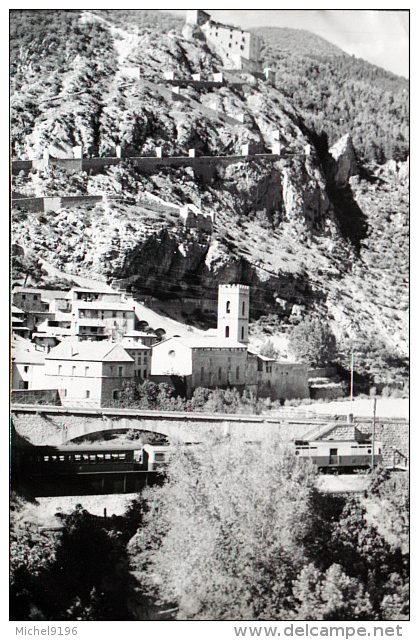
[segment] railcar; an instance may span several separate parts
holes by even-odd
[[[378,442],[362,441],[358,442],[350,441],[311,441],[295,440],[295,455],[304,460],[310,460],[321,471],[337,472],[342,471],[350,471],[360,469],[367,469],[382,463],[382,443]]]
[[[45,446],[34,447],[20,454],[20,466],[25,475],[34,476],[52,476],[73,474],[112,473],[141,472],[158,471],[165,463],[169,447],[161,445],[146,445],[142,446],[128,445],[95,444],[78,445]]]

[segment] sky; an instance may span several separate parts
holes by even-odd
[[[409,78],[409,10],[348,10],[330,9],[314,10],[306,9],[284,10],[280,9],[258,10],[232,10],[206,9],[214,19],[220,22],[232,23],[245,29],[260,27],[284,27],[307,30],[324,38],[347,52],[403,77]],[[185,10],[167,10],[180,15],[184,14]]]

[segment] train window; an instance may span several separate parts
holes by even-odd
[[[143,461],[143,454],[141,450],[135,450],[133,453],[133,457],[134,461],[138,463],[142,463]]]
[[[59,461],[62,462],[66,461],[65,460],[65,456],[64,455],[60,455],[59,457]]]
[[[44,462],[49,462],[49,458],[50,460],[49,456],[44,456],[43,459]]]
[[[96,456],[95,454],[91,454],[90,456],[89,454],[89,460],[92,464],[93,461],[93,463],[96,462]]]
[[[113,461],[117,462],[118,460],[118,454],[114,453],[116,454],[111,454],[112,458],[112,462]]]
[[[111,454],[107,453],[105,455],[105,460],[109,461],[110,459],[111,461]]]
[[[119,460],[125,460],[126,458],[126,454],[119,454],[118,456]]]
[[[97,460],[99,463],[103,463],[104,459],[104,454],[97,454]]]
[[[58,458],[56,455],[52,455],[54,456],[51,456],[51,460],[54,462],[57,462]]]
[[[83,454],[83,456],[82,457],[84,462],[88,462],[89,458],[88,454]]]
[[[81,455],[79,454],[75,454],[74,458],[76,462],[82,461],[81,460]]]

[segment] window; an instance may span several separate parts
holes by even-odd
[[[201,367],[201,374],[200,378],[202,382],[204,379],[204,373],[205,375],[204,367]]]
[[[114,311],[112,313],[112,318],[116,318],[117,317],[117,313],[118,312]]]
[[[244,317],[245,313],[245,301],[243,301],[242,304],[242,314]]]
[[[242,327],[241,330],[241,339],[244,340],[244,327]]]
[[[228,338],[230,334],[229,330],[229,326],[226,326],[225,329],[225,337]]]
[[[76,372],[76,366],[73,365],[72,368],[72,376],[74,376]]]
[[[88,376],[89,374],[89,366],[85,366],[85,376]]]
[[[62,365],[58,365],[58,373],[59,375],[62,374]]]
[[[26,365],[23,367],[24,373],[28,373],[29,371],[29,365]]]
[[[229,46],[230,49],[231,47],[231,41],[228,46]]]
[[[218,380],[221,381],[222,377],[222,370],[220,366],[218,369]]]
[[[118,400],[119,398],[119,390],[114,390],[112,394],[112,396],[114,400]]]
[[[118,373],[119,377],[122,377],[123,375],[123,368],[124,367],[120,366],[118,368]]]
[[[236,368],[236,379],[239,380],[240,376],[240,368],[238,365]]]
[[[147,377],[147,370],[144,370],[143,373],[143,378],[146,379]]]
[[[230,313],[230,301],[227,301],[226,304],[226,313]]]
[[[28,389],[28,385],[29,385],[28,381],[20,381],[20,389],[26,390]]]
[[[85,392],[85,396],[86,398],[90,398],[90,390],[86,390]]]

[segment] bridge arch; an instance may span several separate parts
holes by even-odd
[[[138,427],[131,428],[125,427],[117,427],[113,428],[109,428],[89,431],[87,429],[83,434],[74,436],[74,431],[70,435],[67,431],[66,438],[63,442],[63,444],[76,444],[83,439],[91,437],[99,439],[104,436],[113,435],[117,435],[132,432],[137,432],[139,436],[132,439],[133,444],[140,442],[144,444],[166,443],[169,439],[166,435],[157,431],[153,431]]]

